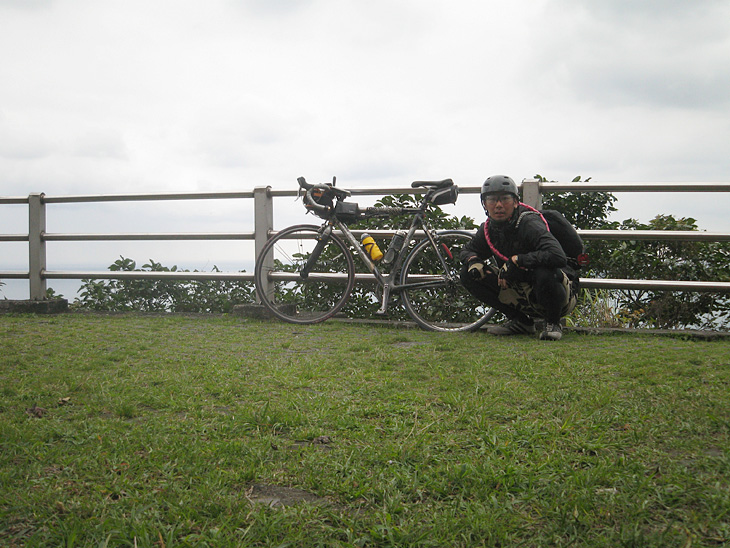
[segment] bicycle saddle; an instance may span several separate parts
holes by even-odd
[[[454,183],[452,179],[448,178],[440,181],[416,181],[411,184],[412,188],[422,187],[435,189],[447,187],[453,185]]]

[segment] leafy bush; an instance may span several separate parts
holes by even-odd
[[[657,280],[730,281],[730,244],[726,242],[644,241],[617,241],[607,246],[607,254],[600,259],[599,268],[608,277]],[[683,327],[716,328],[727,326],[727,321],[730,316],[730,300],[726,294],[716,293],[640,290],[616,290],[614,294],[620,316],[625,324],[631,327],[655,327],[666,328]],[[698,231],[696,220],[691,218],[676,218],[670,215],[659,215],[646,224],[631,219],[625,220],[617,227],[621,230],[688,231]]]
[[[254,287],[252,282],[243,281],[193,280],[133,280],[129,279],[111,280],[99,280],[83,279],[79,297],[73,304],[74,308],[108,311],[183,312],[196,312],[219,313],[229,312],[235,304],[254,303]],[[169,268],[151,260],[140,269],[132,259],[122,257],[107,268],[111,271],[188,272],[175,266]],[[214,265],[213,272],[221,272]]]
[[[611,328],[622,327],[624,324],[612,305],[613,300],[611,291],[603,289],[584,289],[581,289],[578,303],[576,307],[566,319],[567,324],[574,327]]]
[[[620,241],[604,241],[590,240],[585,242],[590,261],[590,268],[582,273],[583,277],[661,280],[726,281],[730,279],[730,245],[726,242]],[[573,314],[572,321],[580,324],[589,320],[602,322],[600,326],[610,326],[678,328],[683,327],[708,328],[726,328],[730,314],[730,300],[725,294],[711,293],[633,290],[584,291],[584,304]],[[612,194],[603,192],[591,193],[548,193],[544,198],[543,208],[560,210],[578,228],[582,229],[699,231],[696,220],[691,218],[676,218],[671,215],[658,215],[646,225],[630,218],[622,222],[609,221],[608,216],[617,210],[613,207],[616,199]],[[539,175],[535,176],[543,182],[547,179]],[[573,182],[581,182],[581,177],[576,177]],[[614,310],[612,318],[607,310]]]
[[[609,229],[612,223],[607,220],[609,215],[618,210],[613,206],[617,199],[609,192],[585,192],[581,193],[571,192],[554,192],[545,194],[543,198],[543,209],[554,209],[559,211],[578,229]],[[582,181],[581,176],[577,176],[571,181],[574,183],[589,182],[591,178]],[[543,182],[548,182],[545,178],[539,174],[534,177]],[[588,246],[593,242],[587,242]]]
[[[441,230],[453,229],[462,230],[476,230],[478,224],[471,218],[467,216],[458,217],[447,214],[438,206],[430,206],[427,212],[425,221],[430,228]],[[350,225],[354,230],[375,229],[391,230],[406,229],[410,226],[412,215],[405,214],[386,218],[369,218]],[[409,194],[394,194],[385,196],[375,203],[375,207],[416,208],[420,206],[420,198]]]

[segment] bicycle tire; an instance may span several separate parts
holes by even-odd
[[[331,233],[325,247],[305,279],[298,274],[317,243],[317,238],[321,233],[321,227],[314,225],[294,225],[281,231],[266,242],[255,264],[255,283],[259,300],[274,316],[284,321],[297,324],[311,324],[324,321],[332,317],[346,304],[355,283],[355,267],[351,252],[339,236]]]
[[[439,251],[448,265],[449,272],[444,273],[442,265],[430,240],[426,239],[419,241],[406,258],[401,272],[400,283],[404,285],[422,280],[424,275],[435,279],[437,284],[422,288],[403,288],[402,293],[403,303],[409,315],[423,328],[430,331],[453,332],[477,330],[495,315],[496,310],[487,306],[469,293],[460,281],[461,262],[459,256],[462,248],[472,240],[472,235],[466,232],[456,231],[444,231],[434,234],[434,239],[443,252]]]

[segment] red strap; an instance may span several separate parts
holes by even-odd
[[[496,248],[491,240],[488,228],[489,216],[484,224],[484,231],[487,243],[494,254],[505,262],[509,262],[510,259],[503,254]],[[550,228],[548,223],[540,211],[526,204],[520,202],[517,206],[523,206],[530,211],[538,213],[543,221],[549,233]]]

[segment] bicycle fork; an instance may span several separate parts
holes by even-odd
[[[333,227],[328,224],[317,238],[317,243],[302,269],[300,270],[299,274],[302,279],[307,279],[312,268],[317,262],[321,254],[329,240],[332,233]]]

